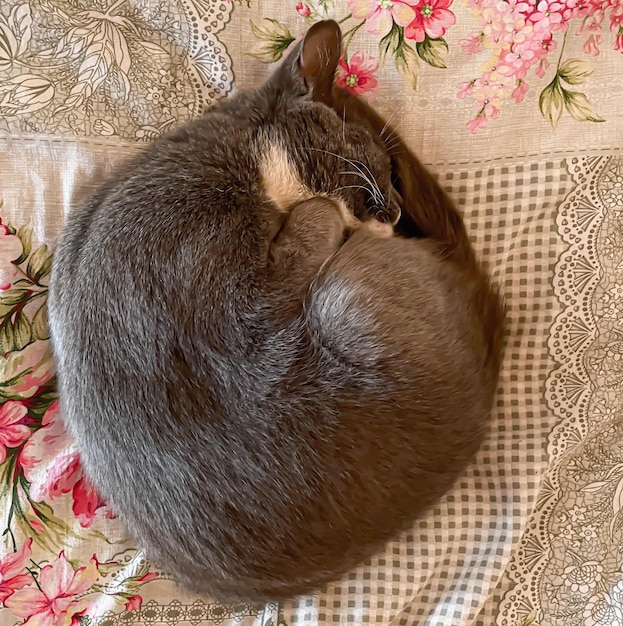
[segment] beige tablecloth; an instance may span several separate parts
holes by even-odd
[[[137,624],[362,624],[623,626],[623,152],[623,4],[621,0],[317,0],[313,2],[263,0],[4,0],[0,5],[0,307],[0,451],[0,611],[1,625]],[[45,303],[51,251],[67,212],[117,163],[169,128],[195,116],[220,97],[261,82],[284,50],[313,22],[327,15],[341,20],[347,43],[338,81],[369,98],[387,116],[458,201],[477,248],[510,303],[510,334],[491,435],[472,466],[439,505],[382,553],[318,595],[275,607],[225,606],[185,595],[138,554],[82,474],[79,458],[62,427],[54,387],[54,363],[49,355]]]

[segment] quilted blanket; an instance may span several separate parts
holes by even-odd
[[[11,0],[0,2],[0,491],[0,624],[8,626],[228,625],[360,624],[450,626],[623,626],[623,76],[623,0]],[[451,492],[420,521],[375,557],[316,595],[270,606],[226,606],[187,594],[143,558],[83,474],[78,453],[61,423],[47,327],[46,296],[55,239],[67,213],[116,165],[162,133],[190,119],[238,89],[259,84],[308,25],[327,16],[339,20],[346,38],[336,81],[368,99],[388,118],[459,203],[475,246],[509,303],[509,337],[491,433],[477,458]]]

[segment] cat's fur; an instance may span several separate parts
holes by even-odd
[[[57,248],[50,288],[50,322],[64,419],[80,450],[85,471],[147,554],[189,589],[225,600],[274,600],[312,591],[346,573],[406,527],[453,484],[481,443],[495,390],[501,353],[503,309],[477,262],[453,205],[404,145],[390,160],[382,140],[382,120],[364,104],[331,86],[340,46],[340,32],[334,21],[316,25],[262,88],[235,96],[186,126],[159,139],[70,216]],[[387,237],[388,224],[397,218],[390,179],[403,198],[401,226],[421,238]]]

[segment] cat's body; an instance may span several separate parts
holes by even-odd
[[[401,190],[406,212],[418,188],[409,180],[410,154],[389,159],[378,132],[344,120],[322,102],[331,97],[325,83],[334,59],[306,74],[304,42],[262,90],[243,94],[183,128],[159,140],[71,216],[58,245],[50,291],[50,320],[64,419],[77,442],[87,474],[149,556],[190,589],[226,600],[266,601],[316,590],[377,550],[449,488],[481,444],[497,380],[503,312],[475,258],[450,202],[436,238],[428,220],[410,216],[429,239],[387,238],[387,224],[357,221],[373,213],[388,222],[398,217],[390,199],[390,176]],[[335,48],[332,22],[312,32]],[[361,189],[362,177],[376,180],[375,190]]]

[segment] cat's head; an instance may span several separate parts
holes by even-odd
[[[286,210],[301,200],[299,181],[303,189],[340,198],[357,218],[364,221],[374,218],[384,222],[395,223],[401,213],[392,195],[390,160],[382,139],[366,125],[339,115],[333,107],[334,77],[342,52],[342,35],[337,22],[330,20],[314,24],[263,86],[256,93],[263,104],[260,149],[265,157],[264,178],[269,194],[281,210]]]

